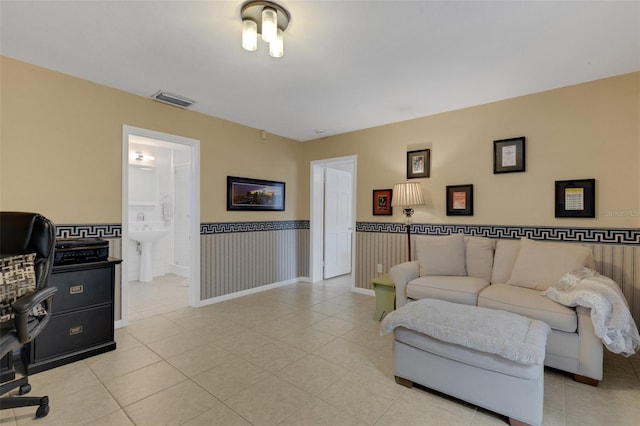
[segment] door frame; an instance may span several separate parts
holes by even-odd
[[[127,125],[123,125],[122,134],[122,213],[121,236],[121,252],[122,262],[120,270],[121,296],[120,305],[121,319],[117,325],[123,327],[129,325],[128,310],[128,232],[129,218],[128,191],[129,176],[128,172],[129,160],[128,154],[129,150],[129,136],[134,135],[182,145],[189,146],[191,155],[190,198],[190,233],[192,237],[191,242],[189,300],[190,306],[197,307],[201,305],[200,296],[200,141],[198,140],[137,127]]]
[[[344,170],[348,170],[351,174],[352,198],[351,218],[353,231],[352,236],[351,266],[350,287],[355,287],[355,265],[356,253],[355,237],[356,235],[355,228],[357,189],[356,180],[357,174],[357,155],[318,160],[310,162],[310,241],[309,278],[312,283],[322,281],[323,277],[324,235],[324,170],[329,167],[339,168]]]

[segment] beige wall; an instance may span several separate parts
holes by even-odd
[[[300,167],[303,144],[270,134],[266,141],[261,140],[258,130],[201,114],[161,104],[154,101],[4,57],[0,57],[1,86],[0,107],[0,210],[39,211],[59,224],[105,223],[121,223],[122,128],[124,124],[201,140],[201,222],[294,220],[307,215],[308,207],[302,205],[296,195],[299,191]],[[286,212],[226,212],[226,179],[227,175],[285,181],[287,185]]]
[[[263,142],[257,130],[205,115],[168,106],[144,98],[0,56],[1,87],[0,106],[0,209],[34,210],[45,213],[58,223],[121,223],[121,186],[122,124],[126,124],[201,140],[201,222],[293,220],[309,218],[309,161],[351,155],[358,155],[358,179],[357,220],[399,222],[401,210],[396,208],[393,217],[371,215],[371,192],[405,180],[406,151],[427,147],[432,150],[431,177],[422,181],[428,205],[416,209],[415,222],[509,225],[640,228],[640,72],[531,95],[303,143],[271,135]],[[283,181],[287,182],[287,208],[285,212],[226,212],[225,200],[227,174]],[[554,180],[592,178],[597,179],[597,219],[554,219]],[[493,140],[518,136],[527,136],[527,172],[493,175]],[[474,217],[446,217],[445,212],[445,185],[474,183]]]
[[[406,151],[430,147],[432,159],[430,179],[418,179],[423,185],[428,205],[416,209],[415,223],[458,223],[504,225],[633,228],[640,227],[640,72],[398,123],[345,134],[305,143],[305,161],[352,155],[358,155],[358,178],[357,221],[399,222],[402,218],[401,209],[395,209],[393,217],[372,215],[372,190],[388,188],[405,180]],[[596,178],[596,219],[555,219],[554,214],[554,180]],[[526,136],[526,172],[493,175],[493,140]],[[445,213],[445,186],[458,184],[474,184],[474,217],[447,217]]]

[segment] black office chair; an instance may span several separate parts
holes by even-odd
[[[2,322],[0,340],[0,358],[34,339],[43,330],[50,318],[52,310],[52,300],[57,288],[46,286],[53,265],[55,242],[55,227],[53,223],[39,214],[18,212],[0,212],[0,257],[4,258],[35,253],[34,267],[36,290],[20,296],[10,304],[10,308],[4,307],[13,311],[13,318]],[[47,396],[37,397],[8,396],[0,398],[0,409],[7,409],[37,405],[36,418],[45,417],[49,411],[49,400]],[[27,374],[20,378],[0,385],[1,396],[17,388],[19,395],[24,395],[31,390]],[[2,295],[7,296],[6,286],[2,291]],[[3,277],[1,284],[5,286],[7,280]]]

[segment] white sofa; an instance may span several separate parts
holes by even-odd
[[[396,297],[396,307],[401,307],[409,301],[424,298],[434,298],[456,303],[479,306],[512,312],[546,322],[552,330],[547,339],[545,365],[574,374],[574,380],[596,386],[602,378],[603,344],[595,334],[590,315],[590,310],[582,307],[572,308],[558,304],[540,293],[566,274],[583,267],[595,268],[592,250],[586,245],[557,242],[543,242],[526,239],[518,240],[501,240],[455,234],[447,236],[414,236],[417,260],[396,265],[390,269],[391,278],[395,285]]]

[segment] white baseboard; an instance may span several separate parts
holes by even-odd
[[[352,292],[366,295],[373,296],[375,297],[375,291],[370,289],[365,289],[356,287],[352,287]]]
[[[185,266],[175,264],[171,264],[170,267],[170,272],[176,275],[187,278],[190,277],[190,268]]]
[[[214,304],[248,295],[262,292],[268,290],[285,286],[299,282],[305,282],[304,279],[306,277],[299,277],[299,278],[283,281],[262,286],[251,289],[241,291],[232,293],[225,295],[203,300],[202,299],[198,305],[198,307]]]

